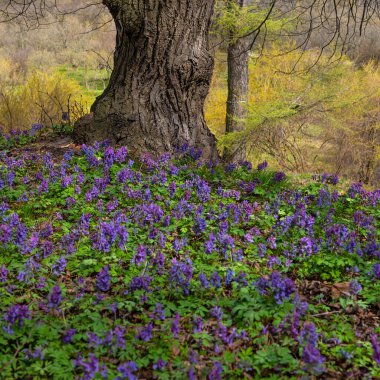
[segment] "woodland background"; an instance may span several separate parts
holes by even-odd
[[[335,173],[351,181],[360,181],[372,188],[380,185],[379,127],[380,123],[380,30],[374,21],[361,37],[351,40],[344,53],[323,49],[323,35],[315,34],[306,50],[294,49],[298,41],[284,32],[282,24],[270,24],[264,40],[259,39],[250,53],[248,118],[244,137],[248,142],[250,160],[255,164],[267,160],[272,167],[291,172],[302,180],[304,173]],[[50,17],[36,29],[27,29],[21,24],[0,24],[0,124],[7,133],[13,129],[28,129],[32,124],[41,123],[47,128],[62,128],[62,122],[69,128],[80,117],[87,113],[94,100],[105,88],[112,70],[115,33],[112,21],[102,8],[93,7],[71,15]],[[227,87],[226,40],[232,23],[241,23],[233,26],[243,29],[248,19],[232,19],[223,14],[221,1],[216,9],[210,45],[216,60],[213,80],[205,110],[208,126],[218,138],[220,150],[227,147],[235,135],[225,136]],[[72,9],[74,1],[62,1],[62,9]],[[62,115],[68,114],[68,120],[62,121]]]

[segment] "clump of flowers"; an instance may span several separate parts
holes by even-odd
[[[9,272],[3,264],[2,267],[0,269],[0,283],[4,283],[8,280],[7,279]]]
[[[257,169],[258,171],[262,171],[266,169],[268,166],[268,162],[266,161],[261,162],[263,163],[258,164]]]
[[[29,308],[27,305],[23,305],[17,304],[10,307],[5,314],[4,317],[5,322],[8,324],[7,327],[3,328],[10,334],[14,334],[13,333],[12,327],[17,324],[20,327],[22,327],[25,319],[30,319],[31,317],[30,313]]]
[[[184,260],[179,262],[174,258],[172,261],[172,266],[169,273],[169,278],[170,282],[176,289],[181,288],[184,294],[189,294],[190,290],[190,280],[192,279],[193,273],[192,261],[188,258]]]
[[[146,342],[151,340],[153,336],[153,323],[149,323],[149,324],[145,326],[140,328],[136,336],[136,339],[139,339]]]
[[[379,263],[375,263],[373,266],[372,271],[373,274],[376,279],[380,279],[380,265]]]
[[[259,278],[255,284],[260,294],[265,295],[272,295],[274,298],[277,304],[281,304],[285,300],[289,298],[296,290],[295,283],[290,279],[286,277],[281,275],[279,271],[273,271],[267,278],[267,276]]]
[[[115,378],[115,380],[120,380],[124,379],[133,380],[137,380],[138,378],[135,373],[139,370],[136,363],[132,361],[130,361],[120,365],[117,369],[120,375]]]
[[[178,313],[177,312],[173,320],[171,327],[171,331],[174,337],[177,339],[181,329],[180,324],[180,314]]]
[[[118,149],[105,142],[64,153],[64,157],[27,150],[19,155],[14,151],[0,150],[0,244],[4,252],[0,259],[0,358],[12,359],[12,365],[3,367],[1,376],[20,378],[25,374],[26,365],[31,377],[36,377],[42,364],[47,377],[55,377],[56,362],[32,363],[52,359],[50,354],[58,344],[74,359],[74,365],[62,364],[62,370],[71,378],[95,379],[108,378],[135,380],[144,377],[206,379],[237,378],[267,373],[282,376],[318,377],[328,368],[338,369],[336,360],[345,360],[343,371],[365,377],[376,375],[380,367],[380,348],[378,336],[374,333],[368,338],[370,346],[355,352],[355,343],[367,337],[353,334],[344,335],[344,345],[339,341],[345,329],[339,329],[339,318],[334,319],[337,328],[331,339],[328,331],[333,297],[314,298],[319,282],[331,275],[350,282],[350,294],[355,298],[364,287],[366,294],[374,294],[380,278],[380,251],[377,208],[380,203],[380,191],[366,191],[361,183],[351,187],[348,194],[332,188],[338,179],[324,174],[313,183],[295,188],[285,185],[285,173],[266,172],[267,162],[260,163],[255,171],[249,162],[225,166],[200,160],[200,150],[187,146],[172,161],[168,153],[156,158],[147,154],[135,163],[128,159],[126,147]],[[311,302],[310,307],[296,291],[296,283],[285,273],[300,274],[307,280],[316,279],[316,283],[300,282],[302,292]],[[252,340],[251,332],[242,330],[252,322],[256,325],[258,336]],[[284,358],[280,361],[271,353],[272,348]],[[12,358],[11,348],[18,348],[20,354]],[[238,351],[249,353],[249,358],[244,355],[232,355]],[[263,350],[269,361],[260,361]],[[276,351],[285,341],[284,352]],[[368,297],[368,304],[375,302],[374,297]],[[364,361],[354,360],[361,353]],[[252,276],[259,278],[252,283]]]
[[[284,172],[276,172],[274,175],[273,180],[276,182],[281,182],[285,180],[286,176]]]
[[[81,355],[78,355],[77,359],[74,360],[74,366],[80,369],[84,372],[84,379],[88,379],[89,380],[95,378],[96,375],[100,373],[103,378],[107,378],[107,373],[106,368],[105,366],[101,367],[99,360],[93,353],[90,353],[88,359],[89,360],[84,360]]]
[[[55,285],[52,289],[48,297],[48,307],[51,309],[55,309],[59,310],[59,307],[62,301],[62,293],[60,287],[57,285]]]
[[[372,334],[371,337],[371,341],[374,354],[373,353],[373,358],[377,365],[380,366],[380,347],[376,334]]]
[[[96,286],[99,290],[103,292],[107,292],[110,288],[110,284],[111,278],[109,271],[109,266],[106,266],[102,268],[96,277]]]
[[[324,356],[322,355],[317,347],[318,337],[314,323],[305,323],[301,331],[299,340],[303,348],[302,360],[307,364],[305,369],[314,374],[317,375],[321,374],[324,371],[323,364],[325,360]]]
[[[362,287],[358,282],[357,280],[354,280],[350,282],[349,286],[349,290],[352,295],[357,295],[361,292],[362,288]]]

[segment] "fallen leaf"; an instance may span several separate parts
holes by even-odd
[[[344,282],[340,283],[336,283],[332,285],[331,292],[331,297],[334,299],[340,298],[342,296],[349,296],[350,294],[350,283],[348,282]]]
[[[173,346],[172,348],[172,352],[175,357],[176,357],[178,356],[180,352],[180,348],[177,346]]]

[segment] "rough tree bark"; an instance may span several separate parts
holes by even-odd
[[[204,119],[203,106],[208,92],[213,70],[213,58],[208,49],[208,34],[215,0],[103,0],[104,5],[109,9],[116,25],[117,36],[113,70],[108,87],[92,106],[90,115],[80,120],[75,127],[74,134],[75,141],[87,143],[109,139],[113,142],[126,144],[132,152],[140,154],[146,152],[156,154],[171,151],[185,143],[196,146],[202,149],[206,158],[217,159],[216,140],[207,127]]]
[[[229,43],[227,56],[228,72],[228,94],[226,116],[226,133],[243,131],[245,127],[245,120],[247,116],[248,87],[249,79],[248,67],[249,63],[249,46],[251,41],[249,37],[243,37],[230,44]],[[223,157],[226,162],[238,162],[246,159],[246,148],[244,143],[234,145],[224,150]],[[247,0],[235,0],[241,8],[247,5]]]

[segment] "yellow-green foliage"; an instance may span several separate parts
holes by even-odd
[[[380,73],[378,67],[371,63],[359,68],[345,57],[333,64],[329,64],[328,57],[322,56],[316,65],[319,52],[310,50],[302,53],[295,51],[285,54],[295,46],[291,44],[273,45],[259,60],[251,59],[249,74],[250,83],[247,126],[245,132],[222,137],[224,131],[225,107],[227,89],[226,68],[219,64],[213,80],[205,111],[206,119],[215,134],[221,138],[219,145],[222,148],[242,139],[251,143],[257,158],[262,155],[285,169],[299,171],[330,171],[348,175],[357,174],[367,165],[374,167],[377,154],[380,119],[378,113],[380,102]],[[358,179],[364,180],[366,174],[362,173]],[[292,70],[297,62],[296,71]]]
[[[3,57],[0,56],[0,83],[12,83],[12,81],[15,75],[14,64],[10,59]]]
[[[256,32],[262,27],[264,27],[267,37],[272,33],[278,31],[283,31],[291,27],[291,22],[280,14],[277,18],[275,12],[269,8],[264,8],[257,4],[241,7],[233,0],[222,0],[217,2],[215,12],[217,16],[214,27],[217,32],[218,36],[233,43],[237,39]],[[267,17],[269,13],[271,17]]]
[[[218,53],[215,58],[215,66],[214,73],[210,89],[205,106],[205,117],[208,126],[211,130],[219,139],[225,132],[226,110],[226,103],[228,91],[227,86],[227,81],[226,58],[225,54]]]
[[[27,129],[34,123],[42,123],[45,125],[52,125],[60,123],[62,112],[67,112],[69,107],[78,102],[85,104],[91,104],[92,99],[86,99],[82,97],[83,90],[77,82],[66,78],[61,74],[57,73],[49,73],[38,71],[34,71],[27,79],[25,84],[17,86],[0,86],[0,123],[6,130],[15,129]]]

